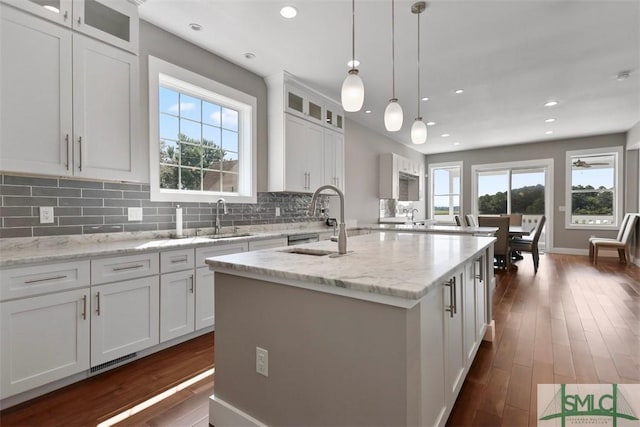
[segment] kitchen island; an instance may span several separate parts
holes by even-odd
[[[210,423],[219,427],[231,425],[444,425],[491,318],[490,305],[493,282],[493,238],[431,234],[389,232],[349,238],[347,255],[337,256],[337,244],[330,242],[319,242],[292,248],[273,249],[206,259],[215,274],[216,341],[215,350],[215,393],[210,400]]]

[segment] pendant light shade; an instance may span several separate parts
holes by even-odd
[[[421,117],[415,118],[415,120],[411,128],[411,139],[414,144],[422,144],[426,142],[427,138],[427,127]]]
[[[364,101],[364,85],[362,80],[358,74],[358,70],[354,68],[350,70],[342,85],[341,98],[342,105],[345,111],[350,112],[357,112],[362,108]]]
[[[401,106],[398,102],[397,99],[393,98],[389,102],[385,110],[384,117],[384,121],[386,130],[391,132],[400,130],[402,126],[403,122],[403,111]]]
[[[344,110],[348,112],[357,112],[362,108],[364,101],[364,85],[362,80],[358,74],[360,72],[355,67],[356,60],[355,57],[355,0],[352,0],[352,63],[353,65],[343,83],[341,93],[341,102]]]
[[[412,5],[411,9],[412,13],[417,15],[418,24],[417,58],[417,71],[418,76],[417,83],[417,93],[418,103],[417,107],[418,114],[411,128],[411,139],[414,144],[422,144],[426,142],[427,138],[427,127],[422,118],[420,112],[421,91],[420,90],[420,15],[426,8],[426,2],[422,1],[418,1]]]
[[[403,123],[403,111],[401,105],[399,104],[395,94],[395,2],[392,0],[391,4],[392,10],[392,21],[391,25],[392,31],[392,96],[385,110],[384,117],[385,129],[390,132],[400,131]]]

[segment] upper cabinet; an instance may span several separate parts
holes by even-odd
[[[401,201],[416,201],[423,200],[424,196],[424,177],[423,166],[421,162],[412,160],[393,153],[380,154],[379,198],[384,199],[395,199]]]
[[[137,56],[54,23],[0,3],[2,62],[0,66],[1,111],[0,169],[4,171],[115,180],[141,181],[145,179],[135,167],[140,151],[137,123],[138,85],[138,60]],[[31,7],[31,2],[24,0],[19,4]]]
[[[268,163],[269,177],[268,187],[270,191],[313,192],[322,184],[331,184],[344,191],[344,113],[339,104],[297,81],[289,73],[283,72],[265,79],[268,87],[269,147]]]
[[[6,3],[48,20],[83,33],[89,36],[134,53],[138,53],[139,26],[138,11],[135,5],[124,0],[1,0],[1,2]]]

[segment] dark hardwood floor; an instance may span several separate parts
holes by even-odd
[[[498,272],[494,304],[494,317],[496,321],[496,338],[494,342],[482,344],[447,424],[451,426],[536,426],[537,384],[550,383],[640,383],[640,267],[619,265],[616,259],[602,258],[597,267],[591,266],[587,257],[546,254],[541,257],[539,273],[534,275],[530,255],[518,263],[518,272]],[[94,426],[116,414],[213,366],[213,333],[199,338],[2,412],[0,416],[0,426]],[[214,381],[210,376],[117,425],[146,426],[206,426],[208,417],[208,396],[213,393]]]

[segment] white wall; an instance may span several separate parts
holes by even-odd
[[[627,133],[627,149],[640,149],[640,121],[634,125]]]
[[[379,214],[379,199],[378,195],[379,183],[379,155],[392,152],[419,162],[424,166],[425,162],[425,156],[409,147],[394,141],[370,130],[351,120],[347,119],[345,133],[345,195],[346,199],[345,206],[345,215],[347,220],[357,220],[358,224],[377,223]],[[414,202],[413,206],[420,210],[415,218],[424,218],[426,213],[426,205],[424,201]],[[332,199],[331,215],[335,216],[338,211],[333,206]]]

